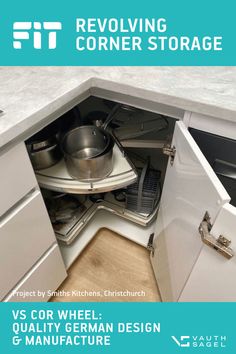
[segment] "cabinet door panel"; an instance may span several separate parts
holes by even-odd
[[[177,122],[175,128],[172,144],[176,149],[176,153],[173,165],[169,161],[166,174],[157,222],[154,244],[155,251],[154,256],[151,256],[151,260],[163,301],[177,301],[188,279],[202,248],[202,243],[198,228],[206,211],[210,213],[213,222],[221,208],[230,198],[202,153],[188,131],[183,122]]]
[[[56,240],[40,191],[35,192],[10,213],[0,221],[0,257],[1,261],[0,278],[0,299],[4,297],[36,262]]]
[[[63,281],[66,277],[66,273],[63,261],[57,244],[50,249],[30,271],[22,280],[17,286],[3,301],[6,302],[33,302],[35,301],[40,302],[47,301],[50,297],[50,292],[55,291]],[[24,297],[20,294],[24,292],[26,294]],[[40,296],[44,291],[45,296]]]
[[[0,203],[0,217],[6,212],[16,203],[22,198],[32,189],[37,186],[37,183],[26,148],[24,143],[21,143],[13,148],[2,155],[0,155],[0,194],[1,198]]]
[[[236,275],[236,258],[235,254],[230,260],[224,257],[213,249],[206,245],[204,245],[202,249],[199,257],[190,276],[179,301],[236,301],[236,287],[235,283]],[[223,235],[232,241],[230,246],[236,253],[236,208],[229,204],[225,204],[221,209],[215,221],[210,233],[217,239],[219,235]]]

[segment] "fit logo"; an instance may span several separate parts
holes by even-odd
[[[189,342],[190,336],[181,336],[179,341],[175,336],[171,336],[171,337],[175,342],[178,346],[183,347],[190,347],[190,340]]]
[[[48,31],[48,42],[47,40],[48,49],[55,49],[57,42],[57,31],[61,30],[62,26],[61,22],[15,22],[13,25],[13,39],[14,37],[13,45],[14,49],[22,49],[22,40],[30,40],[30,34],[32,35],[33,43],[33,47],[36,49],[42,49],[42,31]]]

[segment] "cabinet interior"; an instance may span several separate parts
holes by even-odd
[[[162,153],[163,145],[171,142],[176,119],[122,104],[109,126],[109,131],[114,134],[122,152],[126,157],[133,171],[128,171],[123,188],[117,188],[114,182],[105,179],[96,184],[96,191],[87,190],[83,193],[84,184],[76,190],[81,182],[75,181],[70,181],[77,193],[73,193],[73,189],[64,191],[62,187],[55,184],[53,173],[60,170],[59,165],[52,166],[51,169],[35,170],[36,174],[52,223],[66,266],[70,266],[100,227],[107,227],[146,247],[150,234],[153,232],[160,199],[159,197],[152,209],[147,212],[137,212],[128,208],[125,198],[127,187],[134,184],[133,174],[137,180],[137,171],[141,171],[148,160],[150,170],[160,171],[159,179],[160,187],[160,193],[164,180],[168,157]],[[59,127],[64,133],[77,126],[95,124],[103,122],[116,103],[102,98],[91,96],[58,118],[46,128]],[[77,214],[75,216],[76,223],[72,220],[66,223],[58,223],[53,220],[49,208],[57,203],[56,198],[60,193],[64,193],[66,198],[72,203],[78,202]],[[124,164],[121,159],[120,170]],[[33,137],[26,141],[27,145]],[[52,199],[54,203],[48,202]],[[131,182],[127,183],[129,178]]]
[[[83,184],[80,189],[78,181],[69,181],[65,188],[59,183],[64,177],[63,172],[60,176],[60,162],[50,169],[36,171],[36,175],[55,231],[66,267],[69,267],[100,228],[107,227],[146,247],[150,235],[154,230],[160,199],[156,200],[151,211],[145,213],[129,209],[127,201],[128,188],[134,184],[134,178],[147,162],[150,170],[159,171],[160,194],[164,181],[169,156],[163,154],[162,149],[164,145],[171,144],[175,123],[178,119],[169,116],[148,111],[125,105],[122,105],[109,125],[109,129],[115,136],[119,145],[120,153],[123,153],[132,168],[125,173],[122,188],[118,187],[120,182],[115,184],[115,178],[101,181],[94,186],[87,187]],[[59,126],[63,133],[77,126],[89,124],[102,124],[117,102],[91,96],[57,119],[51,124]],[[51,204],[57,205],[56,196],[63,193],[70,203],[78,204],[77,210],[71,221],[59,223],[52,220]],[[195,131],[190,129],[190,132],[198,144],[214,169],[214,163],[211,163],[210,159]],[[229,192],[228,184],[221,178],[222,183]],[[54,174],[59,173],[57,182]],[[232,199],[235,206],[236,199]]]

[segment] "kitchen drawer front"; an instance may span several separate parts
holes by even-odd
[[[8,214],[3,217],[0,221],[0,258],[1,262],[0,275],[0,299],[2,299],[19,281],[56,240],[40,191],[36,191],[23,200],[22,203],[15,208]]]
[[[0,216],[3,214],[23,197],[33,188],[38,185],[37,183],[32,166],[24,143],[21,143],[5,153],[0,156],[0,169],[1,173],[0,180],[0,194],[1,198],[0,205]]]
[[[63,261],[57,244],[55,244],[40,260],[31,270],[12,292],[2,301],[5,302],[33,302],[35,301],[40,302],[47,301],[50,297],[49,291],[55,291],[63,281],[67,275]],[[40,296],[39,292],[44,292],[46,296]],[[23,292],[26,296],[21,296]]]

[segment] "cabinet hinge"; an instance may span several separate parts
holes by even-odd
[[[170,162],[171,166],[173,165],[175,157],[176,151],[176,150],[175,146],[171,147],[171,145],[164,145],[163,148],[163,150],[162,150],[164,154],[170,157]]]
[[[210,220],[210,216],[208,212],[206,212],[202,221],[200,224],[199,228],[199,232],[201,236],[202,242],[215,250],[223,256],[228,259],[231,259],[234,255],[234,251],[229,247],[231,243],[231,241],[225,237],[226,236],[221,235],[217,238],[210,234],[211,228],[212,230],[212,225]]]
[[[151,255],[154,256],[155,250],[153,243],[154,239],[154,233],[152,233],[149,238],[147,246],[147,250],[150,251]]]

